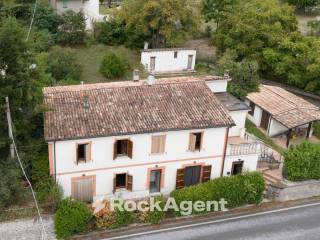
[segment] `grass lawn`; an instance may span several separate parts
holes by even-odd
[[[261,140],[266,144],[278,152],[281,153],[285,150],[284,149],[275,143],[271,138],[267,136],[250,121],[251,120],[246,119],[245,128],[246,126],[246,131],[251,134],[252,134]]]
[[[141,67],[140,62],[140,52],[137,50],[133,50],[126,48],[123,46],[108,46],[99,44],[89,47],[83,47],[73,48],[69,49],[76,55],[78,61],[82,66],[82,71],[81,80],[86,83],[90,83],[105,82],[118,80],[120,79],[106,79],[99,71],[100,64],[103,58],[108,51],[116,51],[126,56],[128,60],[130,66],[126,72],[124,79],[132,79],[132,69]]]

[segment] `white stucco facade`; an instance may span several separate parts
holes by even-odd
[[[228,80],[224,79],[220,80],[208,81],[207,83],[208,87],[212,90],[211,91],[216,93],[225,92],[227,91]]]
[[[51,4],[56,11],[60,14],[67,11],[71,11],[78,12],[82,11],[84,14],[86,18],[86,26],[88,30],[94,29],[93,28],[93,23],[95,22],[102,21],[103,17],[103,16],[99,14],[99,0],[51,0]]]
[[[255,107],[253,115],[247,114],[247,118],[251,121],[257,126],[260,126],[261,122],[262,112],[263,111],[259,106],[255,105]],[[249,100],[247,100],[245,101],[247,105],[251,105],[249,104]]]
[[[229,137],[233,137],[238,136],[243,137],[243,136],[245,132],[245,126],[246,116],[248,111],[247,110],[244,110],[240,111],[230,111],[229,113],[232,118],[234,121],[236,125],[230,128],[229,133]]]
[[[177,72],[187,72],[194,71],[196,59],[196,50],[190,49],[181,49],[176,48],[172,49],[149,49],[141,51],[141,62],[144,66],[147,71],[156,73]],[[154,61],[154,63],[151,62]]]

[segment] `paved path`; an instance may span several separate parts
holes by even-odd
[[[41,227],[40,222],[35,220],[36,219],[21,219],[23,220],[18,220],[7,222],[0,223],[0,239],[3,240],[36,240],[41,239],[41,235],[40,233]],[[46,230],[47,236],[46,240],[53,240],[55,239],[53,227],[53,222],[52,218],[45,218],[44,221],[45,228]]]
[[[185,228],[179,225],[178,229],[161,232],[145,233],[143,235],[130,237],[125,235],[124,238],[110,238],[113,239],[150,240],[159,240],[168,239],[183,240],[187,239],[192,240],[212,240],[216,239],[221,240],[286,240],[320,240],[320,203],[316,205],[296,208],[292,208],[289,210],[276,210],[272,212],[260,214],[254,214],[247,216],[238,217],[212,223]]]

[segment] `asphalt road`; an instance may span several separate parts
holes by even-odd
[[[173,227],[172,229],[168,229],[148,232],[132,236],[129,235],[110,239],[148,240],[160,240],[171,239],[178,240],[182,239],[197,240],[273,240],[320,240],[320,204],[296,207],[288,209],[277,210],[260,214],[252,214],[233,218],[214,221],[209,221],[194,225]]]

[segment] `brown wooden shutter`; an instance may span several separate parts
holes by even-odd
[[[80,145],[76,143],[76,162],[78,165],[78,145]]]
[[[114,142],[113,153],[113,159],[116,159],[117,155],[117,141]]]
[[[160,152],[159,151],[159,137],[157,136],[152,136],[151,141],[152,141],[151,146],[151,152],[152,154]]]
[[[203,166],[202,169],[202,182],[206,182],[210,180],[211,178],[211,172],[212,166],[210,165],[206,165],[208,166]]]
[[[180,189],[184,187],[184,177],[185,169],[183,168],[181,169],[177,169],[176,182],[176,189]]]
[[[113,180],[113,193],[115,193],[116,189],[116,177],[114,177]]]
[[[195,151],[196,136],[192,133],[190,133],[189,136],[189,150],[191,151]]]
[[[130,140],[126,140],[128,141],[127,154],[129,158],[132,158],[133,156],[133,142]]]
[[[86,150],[85,154],[86,152],[86,162],[89,161],[93,160],[92,159],[91,152],[92,142],[89,142],[86,146],[85,152]]]
[[[133,179],[132,175],[127,174],[126,177],[127,177],[126,182],[126,189],[130,191],[132,191],[133,183]]]
[[[160,137],[160,146],[159,151],[160,153],[164,153],[165,151],[166,136],[167,135],[163,135],[161,136]]]

